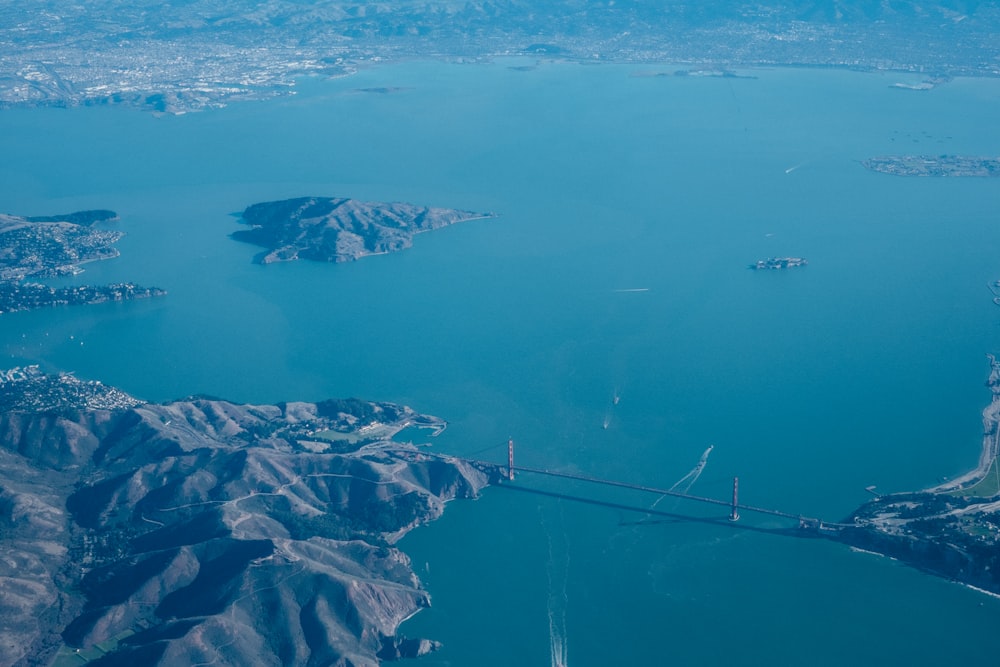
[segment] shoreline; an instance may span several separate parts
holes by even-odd
[[[115,90],[115,85],[103,84],[107,89],[98,94],[77,93],[39,99],[0,99],[0,110],[21,110],[104,106],[129,108],[158,117],[167,116],[179,117],[191,113],[221,109],[242,103],[274,100],[299,93],[298,82],[312,79],[335,80],[356,76],[361,72],[383,67],[415,62],[431,62],[458,65],[503,64],[503,60],[532,60],[526,69],[535,69],[544,64],[602,65],[636,67],[678,67],[694,77],[756,79],[757,75],[744,73],[789,69],[850,72],[925,77],[919,84],[891,83],[888,88],[921,91],[929,89],[921,86],[933,82],[931,89],[956,79],[994,80],[1000,78],[1000,70],[969,63],[944,64],[929,68],[917,63],[900,63],[813,60],[793,61],[780,59],[727,57],[696,54],[681,55],[664,53],[642,56],[607,52],[596,56],[579,53],[540,53],[529,51],[485,51],[470,54],[452,53],[425,54],[419,53],[354,54],[338,64],[340,71],[306,69],[289,71],[286,78],[254,84],[235,93],[225,85],[207,92],[207,98],[196,101],[183,99],[183,94],[191,92],[190,85],[168,79],[149,86],[142,95],[134,91]],[[147,95],[159,95],[171,98],[163,107],[150,106]],[[654,78],[661,74],[641,74]],[[698,74],[717,71],[724,74]],[[83,90],[93,87],[84,85]]]
[[[992,368],[986,385],[991,389],[992,399],[982,412],[984,431],[983,441],[978,464],[975,468],[956,478],[935,486],[924,489],[925,493],[942,493],[961,490],[975,485],[982,481],[989,472],[997,457],[1000,446],[1000,363],[993,354],[986,354]]]
[[[1000,493],[991,486],[979,490],[978,486],[999,462],[997,456],[1000,439],[1000,365],[995,355],[987,354],[992,369],[987,384],[993,398],[983,410],[984,435],[978,466],[948,482],[916,492],[891,494],[876,498],[862,505],[845,521],[845,525],[835,538],[855,551],[873,553],[897,560],[926,573],[1000,599],[1000,576],[993,566],[1000,543],[995,524],[996,513],[1000,507]]]
[[[974,585],[961,582],[957,582],[962,586],[966,588],[974,591],[978,593],[983,594],[996,599],[1000,600],[1000,594],[992,592],[988,590],[978,587]]]

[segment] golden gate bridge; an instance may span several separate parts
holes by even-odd
[[[429,457],[462,461],[490,475],[496,481],[514,482],[517,472],[576,481],[608,487],[615,487],[653,494],[662,497],[671,497],[698,503],[725,507],[729,512],[728,517],[731,522],[739,521],[742,512],[778,517],[797,521],[799,528],[816,532],[834,532],[849,525],[824,521],[820,519],[799,514],[742,503],[739,498],[739,477],[733,477],[732,497],[726,500],[697,495],[671,489],[663,489],[627,482],[596,477],[589,475],[516,465],[514,459],[514,441],[510,438],[508,444],[507,466],[493,462],[457,456],[423,452],[421,454]]]

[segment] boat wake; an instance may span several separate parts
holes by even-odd
[[[784,170],[784,174],[789,174],[802,168],[816,161],[821,158],[812,158],[798,163]]]
[[[698,462],[693,469],[668,489],[672,492],[688,493],[703,471],[707,463],[710,454],[715,445],[710,445],[703,453]],[[662,495],[650,506],[650,510],[655,509],[663,499],[668,496]]]
[[[561,541],[557,544],[552,531],[548,531],[549,545],[549,557],[547,567],[548,591],[547,609],[549,625],[551,667],[568,667],[568,643],[566,617],[566,612],[568,605],[568,595],[567,588],[569,564],[569,555],[568,540],[563,526],[562,513],[561,504],[559,521]]]
[[[619,405],[621,398],[621,394],[619,388],[616,386],[613,391],[611,402],[611,405],[606,409],[604,418],[602,424],[603,429],[608,429],[612,422],[614,409]]]
[[[564,615],[560,618],[554,617],[551,608],[549,613],[550,627],[551,667],[568,667],[568,654],[565,635],[565,620]],[[561,628],[559,624],[563,624]]]
[[[715,445],[710,445],[703,453],[695,467],[691,471],[672,486],[670,490],[685,493],[689,490],[701,475],[707,463],[710,454]]]

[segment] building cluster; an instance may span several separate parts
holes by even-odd
[[[119,302],[165,295],[166,291],[155,287],[149,288],[140,286],[132,282],[116,283],[104,285],[81,285],[69,287],[52,287],[37,283],[0,282],[0,314],[53,306],[91,304],[110,302]]]
[[[81,381],[69,372],[52,375],[42,372],[37,365],[24,367],[17,367],[0,371],[0,407],[3,411],[42,412],[72,409],[85,410],[114,410],[130,408],[144,403],[120,390],[95,381]]]
[[[95,228],[89,222],[116,218],[112,211],[86,211],[64,216],[67,220],[48,218],[25,218],[0,214],[0,314],[51,306],[87,304],[129,300],[164,295],[165,291],[158,288],[147,288],[128,282],[103,285],[48,286],[32,280],[79,274],[83,271],[79,263],[117,257],[119,253],[113,244],[124,235],[120,231]],[[84,221],[77,224],[72,219]]]
[[[79,263],[89,261],[117,257],[119,253],[113,246],[123,235],[121,231],[97,229],[65,222],[30,222],[8,216],[6,220],[21,220],[0,226],[0,247],[4,248],[0,256],[0,281],[16,281],[31,277],[41,278],[75,274],[80,272]]]

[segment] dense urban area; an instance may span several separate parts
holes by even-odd
[[[0,370],[0,408],[3,412],[16,411],[44,412],[51,410],[79,409],[94,410],[114,410],[131,408],[143,403],[118,389],[93,380],[80,380],[70,373],[51,375],[42,372],[37,365]]]
[[[297,78],[307,75],[342,76],[374,62],[412,58],[439,58],[469,62],[511,55],[599,62],[670,62],[710,68],[788,64],[905,71],[927,76],[929,83],[957,75],[996,76],[1000,71],[1000,54],[994,28],[1000,20],[1000,6],[978,2],[860,3],[854,6],[805,0],[770,3],[679,2],[647,3],[630,0],[602,3],[568,0],[529,2],[523,0],[360,3],[331,0],[311,3],[271,0],[255,5],[252,12],[225,0],[202,0],[169,4],[87,0],[73,4],[44,0],[28,3],[8,3],[0,9],[0,107],[123,103],[159,111],[182,112],[290,93]]]

